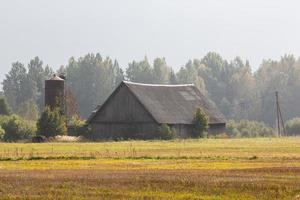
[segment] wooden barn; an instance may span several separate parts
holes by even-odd
[[[216,108],[193,84],[177,85],[166,85],[144,84],[123,81],[115,90],[104,103],[95,110],[87,120],[92,132],[93,139],[108,138],[155,138],[158,131],[158,127],[162,124],[167,124],[174,129],[179,137],[187,137],[193,128],[193,119],[196,108],[201,107],[209,117],[209,132],[223,132],[226,124],[225,117]]]

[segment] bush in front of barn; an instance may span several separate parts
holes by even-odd
[[[65,120],[64,116],[60,113],[60,109],[58,108],[52,109],[52,110],[47,106],[42,113],[40,117],[37,122],[37,133],[38,135],[42,135],[48,137],[53,137],[57,135],[66,135],[67,133],[67,129]]]
[[[12,142],[21,140],[25,140],[29,139],[35,135],[36,131],[36,127],[34,122],[28,121],[16,115],[12,115],[10,116],[1,116],[0,119],[0,123],[2,130],[4,131],[0,130],[0,134],[3,141]]]
[[[203,138],[207,136],[208,124],[208,117],[203,110],[200,107],[196,109],[196,111],[194,115],[194,129],[191,133],[191,137],[194,138]]]
[[[241,120],[240,122],[236,122],[232,120],[229,120],[226,125],[226,132],[228,135],[228,136],[232,138],[237,137],[237,138],[242,137],[248,138],[253,137],[272,137],[276,136],[276,135],[273,129],[265,124],[261,122],[246,120]]]
[[[292,119],[287,121],[285,125],[287,134],[289,136],[293,136],[300,135],[300,118],[294,118]]]
[[[174,130],[169,126],[166,124],[162,124],[158,129],[158,134],[159,132],[158,138],[164,140],[169,140],[174,139],[176,138],[176,134],[175,130]]]
[[[89,137],[89,130],[85,120],[81,120],[78,115],[71,117],[71,118],[68,123],[68,135],[71,136],[80,136]]]

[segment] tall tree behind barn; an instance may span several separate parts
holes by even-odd
[[[194,113],[197,107],[201,107],[209,118],[209,132],[220,132],[224,131],[226,122],[225,118],[207,98],[192,84],[178,85],[165,85],[143,84],[129,82],[123,81],[105,102],[92,113],[88,120],[92,131],[92,134],[95,139],[102,138],[141,138],[145,139],[155,138],[158,128],[162,124],[167,124],[174,129],[180,137],[188,137],[193,128],[193,121]]]
[[[118,86],[123,79],[123,73],[117,62],[108,57],[104,58],[99,54],[88,54],[83,57],[77,59],[73,58],[69,59],[69,63],[66,67],[66,73],[68,86],[72,92],[78,104],[78,109],[82,118],[87,118],[92,111],[98,104],[102,104],[116,87]]]

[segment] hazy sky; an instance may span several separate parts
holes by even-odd
[[[122,67],[126,67],[128,63],[134,59],[141,60],[146,54],[151,61],[156,57],[165,57],[169,65],[176,69],[185,64],[189,58],[201,58],[209,51],[215,51],[221,54],[225,59],[232,59],[238,55],[248,60],[255,70],[263,58],[279,59],[284,53],[291,53],[300,56],[300,1],[294,0],[105,0],[0,0],[0,81],[10,68],[12,62],[19,61],[26,63],[33,57],[38,56],[46,63],[56,69],[61,65],[65,65],[71,56],[78,57],[90,52],[99,52],[104,56],[109,56],[117,59]]]

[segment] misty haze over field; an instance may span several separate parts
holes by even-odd
[[[0,200],[27,199],[173,199],[219,199],[300,200],[300,7],[300,0],[0,0]]]
[[[299,1],[293,0],[262,1],[258,0],[245,1],[231,0],[224,1],[214,0],[205,1],[195,0],[186,1],[182,0],[127,0],[112,0],[108,1],[100,0],[75,1],[65,0],[40,1],[35,0],[9,0],[0,2],[0,79],[4,79],[4,73],[8,73],[12,62],[18,61],[26,63],[33,57],[38,56],[47,64],[56,69],[61,65],[65,65],[71,56],[78,57],[90,52],[99,52],[104,56],[109,56],[118,60],[123,69],[134,59],[142,59],[146,54],[150,60],[159,57],[166,57],[167,63],[176,70],[186,63],[188,59],[202,57],[209,51],[214,51],[219,53],[227,59],[231,60],[236,56],[240,56],[244,59],[248,59],[255,70],[264,58],[278,59],[286,53],[292,53],[296,56],[300,56],[300,30],[298,26],[300,22],[298,11],[300,5]]]

